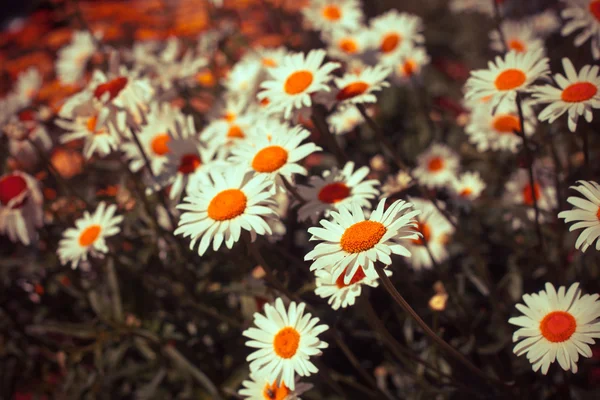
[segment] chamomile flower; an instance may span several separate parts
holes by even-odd
[[[391,10],[371,20],[371,28],[373,32],[375,44],[379,51],[380,60],[385,64],[393,64],[404,51],[424,43],[424,37],[422,33],[423,25],[421,18],[417,16],[406,13],[399,13],[395,10]]]
[[[322,149],[311,142],[300,144],[310,136],[309,132],[300,126],[296,126],[285,133],[281,133],[269,138],[268,131],[261,135],[257,134],[252,143],[244,142],[236,146],[232,150],[231,162],[240,165],[253,171],[257,174],[266,176],[280,187],[283,186],[282,178],[291,182],[295,174],[307,175],[307,170],[298,163],[309,155]]]
[[[256,114],[248,110],[245,101],[235,98],[227,99],[225,106],[212,113],[217,116],[204,128],[200,135],[202,140],[213,143],[216,145],[230,145],[239,140],[246,138],[250,129],[256,121]]]
[[[570,227],[569,231],[583,229],[578,238],[575,245],[576,249],[580,249],[583,253],[596,241],[596,249],[600,251],[600,240],[597,239],[600,235],[600,185],[593,181],[577,181],[578,185],[570,187],[582,194],[585,198],[571,196],[566,200],[575,207],[571,210],[563,211],[558,214],[558,218],[564,218],[566,223],[578,221]]]
[[[539,209],[548,212],[553,210],[556,206],[555,188],[546,182],[546,179],[541,179],[539,170],[534,165],[534,183],[532,188],[528,171],[524,169],[517,170],[505,184],[505,201],[510,204],[522,205],[527,207],[527,215],[530,220],[535,220],[535,212],[533,208],[535,197]],[[544,213],[540,213],[540,221],[546,221]]]
[[[315,30],[327,32],[338,30],[348,30],[353,31],[360,27],[364,17],[359,0],[309,0],[309,3],[303,8],[302,12],[305,23]]]
[[[459,164],[459,159],[457,154],[447,146],[440,144],[433,144],[417,158],[417,166],[412,173],[416,179],[428,188],[433,188],[442,187],[456,177]]]
[[[446,247],[450,237],[454,232],[454,227],[446,218],[435,206],[431,201],[415,198],[409,199],[413,204],[415,209],[421,211],[417,218],[417,231],[421,234],[404,245],[413,256],[407,260],[414,270],[429,269],[434,265],[432,255],[437,264],[448,258],[448,254]]]
[[[462,174],[452,183],[451,188],[452,191],[456,197],[468,200],[475,200],[480,197],[481,194],[486,187],[486,185],[482,178],[481,179],[480,173],[475,171],[476,172],[466,172]]]
[[[36,179],[28,174],[18,171],[14,171],[0,177],[0,234],[4,234],[8,236],[11,241],[15,242],[19,241],[27,246],[37,238],[37,229],[43,225],[43,196]]]
[[[337,29],[331,32],[322,34],[324,42],[328,43],[327,52],[333,58],[344,61],[348,61],[360,56],[369,50],[370,50],[373,45],[373,34],[366,26],[361,26],[356,30],[350,31]]]
[[[65,84],[73,84],[78,82],[83,78],[87,63],[97,49],[92,34],[87,31],[78,31],[73,33],[71,43],[60,49],[57,54],[56,69],[56,73],[59,80]]]
[[[7,122],[1,129],[6,135],[8,139],[8,150],[11,155],[23,165],[33,165],[38,161],[39,153],[37,147],[45,152],[50,150],[52,146],[52,141],[44,125],[40,119],[39,114],[33,110],[25,109],[12,115]]]
[[[378,65],[374,67],[367,67],[358,74],[348,73],[340,78],[333,78],[336,88],[332,93],[338,105],[342,107],[355,104],[375,103],[377,99],[374,93],[380,91],[385,87],[390,86],[386,79],[391,72],[389,68]]]
[[[63,237],[60,241],[57,253],[62,265],[71,263],[72,268],[77,268],[80,262],[88,260],[88,255],[95,257],[102,257],[104,253],[108,253],[108,248],[106,244],[106,239],[119,233],[120,229],[119,224],[123,221],[123,216],[114,216],[118,206],[113,204],[107,207],[106,202],[101,202],[98,206],[93,214],[84,211],[83,217],[75,221],[75,228],[69,228],[63,233]]]
[[[42,85],[42,76],[36,68],[31,67],[18,75],[14,90],[20,105],[25,107],[31,104],[38,93]]]
[[[259,84],[262,79],[263,69],[263,64],[255,55],[247,55],[235,64],[235,66],[231,69],[222,83],[223,85],[232,96],[243,101],[247,102],[254,97],[257,92]]]
[[[286,56],[279,66],[269,69],[270,78],[263,82],[260,87],[265,89],[257,94],[259,100],[268,99],[269,103],[265,109],[271,113],[283,113],[285,118],[289,120],[292,110],[312,105],[311,95],[321,91],[330,92],[328,84],[332,77],[331,72],[340,67],[339,63],[329,62],[323,64],[326,52],[321,49],[311,51],[307,54],[297,53]]]
[[[323,241],[305,256],[305,260],[313,260],[310,271],[328,268],[336,281],[342,274],[345,285],[349,283],[360,266],[368,279],[377,279],[378,275],[373,264],[379,262],[389,266],[392,262],[390,254],[397,254],[407,257],[412,256],[404,245],[407,239],[416,239],[419,235],[412,229],[417,225],[413,219],[419,212],[412,209],[412,204],[399,200],[395,201],[384,211],[386,199],[382,199],[375,210],[371,214],[369,220],[365,219],[364,213],[358,204],[354,203],[350,207],[342,206],[336,211],[330,211],[332,222],[324,219],[319,222],[322,227],[309,228],[308,232],[312,235],[311,240],[318,240]]]
[[[572,284],[568,289],[564,286],[559,287],[557,291],[551,283],[546,283],[545,289],[537,293],[523,295],[523,304],[517,304],[516,308],[525,315],[510,318],[508,322],[520,327],[513,335],[513,342],[517,343],[512,351],[518,356],[525,354],[535,372],[541,370],[542,374],[546,375],[551,364],[557,361],[563,370],[575,373],[578,371],[577,363],[580,355],[588,358],[592,356],[592,350],[589,346],[594,344],[596,338],[600,338],[600,305],[598,294],[589,295],[582,295],[579,283]]]
[[[362,289],[362,285],[366,285],[372,287],[377,287],[379,284],[378,280],[367,278],[362,268],[360,265],[348,284],[344,284],[344,272],[336,279],[333,278],[333,274],[326,269],[322,269],[315,271],[316,283],[315,293],[322,298],[328,299],[328,304],[335,310],[354,305],[357,298],[361,295]],[[386,276],[391,276],[393,272],[387,269],[385,270]]]
[[[264,308],[265,315],[254,313],[254,322],[258,328],[251,327],[241,334],[251,339],[245,345],[259,349],[247,356],[251,372],[268,381],[275,381],[279,387],[284,383],[290,390],[295,390],[295,374],[302,376],[308,376],[319,371],[309,358],[322,355],[321,350],[328,347],[327,343],[320,340],[318,336],[329,328],[326,324],[319,324],[320,320],[309,313],[305,313],[305,304],[291,302],[287,311],[281,298],[277,298],[274,306],[266,304]]]
[[[518,53],[522,53],[536,50],[544,48],[544,42],[538,37],[530,24],[522,22],[506,20],[501,24],[500,29],[502,30],[505,42],[502,41],[502,37],[496,29],[490,33],[490,38],[491,40],[490,47],[497,52],[514,51]]]
[[[552,123],[561,116],[568,112],[568,125],[571,132],[575,132],[578,119],[582,115],[587,122],[592,122],[593,117],[592,110],[600,108],[600,75],[599,77],[600,66],[596,65],[594,66],[586,65],[578,73],[575,69],[571,61],[567,58],[563,58],[562,62],[566,77],[560,74],[556,74],[554,78],[559,87],[557,88],[551,85],[537,86],[533,88],[533,97],[540,103],[550,103],[539,115],[540,120]]]
[[[298,396],[312,388],[311,384],[296,382],[294,391],[286,386],[285,382],[278,384],[277,380],[270,381],[260,377],[255,374],[251,373],[248,380],[244,380],[242,383],[243,388],[238,391],[239,395],[244,396],[243,398],[249,400],[301,400]]]
[[[263,68],[267,69],[277,67],[289,53],[285,47],[269,48],[260,47],[253,50],[263,66]]]
[[[523,140],[517,133],[521,133],[521,120],[515,103],[504,103],[496,108],[495,113],[493,115],[494,108],[489,104],[485,103],[476,105],[471,113],[470,120],[465,129],[470,142],[477,148],[477,151],[482,152],[490,150],[497,151],[507,151],[516,153]],[[528,102],[523,102],[522,107],[524,122],[525,135],[528,137],[532,136],[535,132],[536,119],[532,109]]]
[[[566,3],[566,7],[561,14],[563,19],[567,20],[562,29],[561,34],[567,36],[578,30],[579,32],[574,41],[575,46],[579,47],[590,39],[592,54],[595,60],[600,59],[600,0],[562,0]]]
[[[214,251],[218,250],[223,243],[230,250],[235,243],[239,241],[242,229],[249,232],[253,241],[257,235],[271,234],[271,230],[265,219],[276,215],[275,206],[272,195],[269,190],[273,183],[267,176],[261,175],[252,176],[243,168],[231,168],[221,171],[210,170],[205,174],[197,175],[202,179],[202,183],[191,188],[181,204],[176,207],[183,211],[174,234],[191,238],[190,249],[194,249],[198,243],[198,255],[204,255],[211,243]]]
[[[415,47],[404,52],[392,66],[392,79],[397,83],[401,84],[411,80],[412,78],[420,75],[423,68],[430,63],[430,58],[424,47]]]
[[[460,12],[469,11],[474,11],[484,13],[488,15],[493,16],[495,12],[493,4],[491,1],[471,0],[449,0],[449,6],[450,10],[456,13]],[[503,0],[496,0],[501,10],[502,8]]]
[[[302,185],[298,185],[297,189],[299,194],[307,202],[302,205],[298,211],[298,217],[300,221],[311,219],[315,224],[319,217],[326,216],[330,210],[336,210],[341,206],[348,206],[356,202],[361,208],[370,208],[370,200],[376,197],[380,193],[375,187],[380,183],[376,180],[365,180],[370,171],[366,166],[354,170],[354,162],[347,162],[342,171],[335,167],[329,171],[324,171],[321,176],[311,176],[307,186]]]
[[[360,112],[356,107],[347,107],[342,109],[338,109],[328,116],[327,121],[331,132],[337,135],[342,135],[351,132],[366,121]],[[367,113],[371,110],[367,109]]]
[[[487,69],[472,71],[471,75],[466,84],[466,99],[480,99],[489,96],[490,98],[489,103],[494,107],[504,102],[514,103],[518,91],[523,91],[527,89],[538,79],[545,77],[549,74],[549,60],[544,56],[544,49],[538,49],[533,51],[524,53],[518,53],[513,50],[509,52],[503,57],[497,56],[494,62],[490,61]]]

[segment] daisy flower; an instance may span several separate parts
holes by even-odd
[[[540,49],[544,49],[544,43],[536,34],[530,23],[526,23],[507,20],[502,23],[500,27],[504,35],[505,43],[502,42],[502,38],[499,32],[495,30],[490,33],[490,40],[491,38],[490,48],[498,52],[514,51],[518,53],[522,53]]]
[[[429,64],[430,58],[424,47],[415,47],[408,50],[401,55],[396,63],[393,65],[392,78],[395,82],[401,84],[411,80],[413,77],[421,75],[422,68]]]
[[[306,106],[312,106],[311,95],[321,91],[330,92],[328,84],[332,77],[330,73],[341,66],[337,63],[329,62],[323,64],[326,52],[321,49],[310,51],[307,55],[300,53],[291,54],[285,57],[279,66],[267,70],[272,78],[263,82],[260,87],[265,89],[257,94],[259,100],[268,99],[269,103],[265,109],[271,113],[283,113],[285,118],[289,119],[293,110]]]
[[[457,154],[447,146],[440,144],[433,144],[417,158],[417,166],[413,172],[413,176],[424,185],[429,188],[437,188],[442,187],[447,183],[456,177],[459,164],[459,159]]]
[[[43,83],[42,76],[36,68],[31,67],[18,75],[14,90],[19,103],[23,108],[31,104],[38,93]]]
[[[372,279],[377,279],[378,275],[373,264],[378,261],[389,266],[392,262],[390,255],[397,254],[407,257],[412,256],[404,245],[407,239],[415,239],[419,236],[412,228],[416,226],[413,218],[420,213],[412,209],[412,204],[398,199],[384,211],[386,199],[382,199],[375,210],[371,214],[369,220],[365,219],[364,212],[357,203],[352,204],[351,208],[344,206],[330,213],[332,222],[324,219],[319,222],[322,227],[312,227],[307,230],[312,236],[310,240],[318,240],[323,241],[305,256],[305,260],[313,260],[310,271],[327,268],[336,280],[343,275],[344,284],[348,284],[355,275],[358,268],[362,268],[367,278]]]
[[[587,295],[582,295],[578,283],[572,284],[567,290],[565,286],[558,287],[558,292],[551,283],[546,283],[545,289],[537,293],[523,295],[523,304],[517,304],[516,308],[525,315],[510,318],[508,322],[520,327],[513,335],[513,342],[518,342],[513,349],[514,353],[518,356],[525,354],[532,367],[533,371],[541,370],[542,374],[546,375],[551,364],[557,361],[564,371],[570,370],[575,374],[578,370],[577,363],[580,355],[587,357],[592,357],[592,350],[589,346],[595,343],[595,338],[600,338],[600,324],[597,320],[600,316],[599,294]]]
[[[265,48],[261,47],[254,49],[254,53],[255,52],[263,67],[263,68],[268,69],[278,66],[289,53],[285,47],[281,46],[276,48]]]
[[[329,33],[323,33],[322,35],[323,41],[328,44],[327,51],[332,58],[338,59],[344,61],[348,61],[362,55],[373,47],[373,34],[366,26],[359,26],[356,30],[350,31],[343,29],[337,29]]]
[[[8,139],[8,152],[23,165],[33,165],[39,159],[39,152],[31,142],[34,142],[38,147],[44,151],[49,151],[52,146],[52,140],[49,135],[45,126],[39,118],[39,114],[33,110],[25,109],[12,115],[7,122],[2,128]]]
[[[547,9],[530,17],[526,19],[526,22],[531,25],[537,35],[545,38],[549,36],[557,31],[561,28],[562,24],[561,20],[554,9]]]
[[[330,171],[324,171],[321,176],[313,176],[309,179],[308,186],[298,185],[297,190],[301,197],[307,201],[302,205],[298,211],[298,217],[301,222],[310,219],[316,224],[318,218],[324,215],[327,216],[330,210],[336,210],[341,206],[348,206],[354,203],[358,204],[361,208],[370,208],[370,200],[378,196],[379,192],[376,187],[380,183],[376,180],[365,180],[370,171],[366,165],[354,171],[355,163],[350,161],[346,163],[342,171],[335,167]]]
[[[255,374],[251,373],[248,380],[244,380],[242,383],[243,388],[238,391],[239,395],[244,396],[244,399],[251,400],[301,400],[298,396],[314,387],[311,384],[295,382],[295,388],[293,391],[285,385],[285,382],[278,384],[277,380],[269,381],[261,378]]]
[[[225,108],[224,113],[219,117],[211,121],[203,130],[200,135],[200,138],[205,141],[214,143],[216,145],[231,145],[238,141],[247,137],[248,133],[257,120],[257,116],[253,113],[245,110],[245,105],[243,109],[231,109]]]
[[[37,229],[43,225],[43,196],[36,179],[28,174],[18,171],[14,171],[0,177],[0,234],[6,234],[12,242],[20,241],[22,244],[28,245],[37,238]]]
[[[193,249],[199,241],[198,254],[203,255],[212,242],[214,252],[224,243],[229,250],[240,238],[242,229],[249,231],[253,241],[257,235],[271,234],[271,230],[265,219],[271,216],[276,216],[275,203],[269,189],[272,183],[267,176],[261,175],[252,176],[243,168],[231,168],[223,171],[210,170],[205,174],[197,175],[203,180],[202,184],[196,185],[189,191],[183,202],[176,207],[184,211],[180,218],[177,228],[173,234],[191,238],[190,249]]]
[[[431,201],[415,198],[409,199],[413,204],[415,209],[421,211],[417,218],[417,231],[421,234],[405,244],[406,247],[412,256],[408,261],[415,270],[430,269],[434,264],[431,257],[439,264],[448,258],[448,254],[446,247],[448,241],[450,237],[454,232],[454,227],[436,207]]]
[[[108,248],[106,244],[106,239],[119,233],[120,229],[119,224],[123,221],[123,216],[114,216],[118,206],[113,204],[107,207],[105,202],[101,202],[92,216],[88,211],[84,211],[83,217],[75,221],[75,228],[69,228],[63,233],[63,237],[60,241],[57,253],[62,266],[69,262],[74,270],[80,262],[88,260],[88,254],[94,257],[103,257],[103,254],[108,252]]]
[[[600,0],[563,0],[567,6],[561,13],[563,19],[567,20],[563,27],[561,32],[562,36],[567,36],[576,31],[580,31],[576,37],[574,43],[576,47],[580,47],[584,43],[590,38],[592,54],[595,60],[600,59]]]
[[[291,182],[295,174],[307,175],[307,170],[298,163],[309,155],[322,149],[311,142],[300,144],[310,136],[310,132],[300,126],[296,126],[285,133],[281,133],[270,138],[267,131],[255,137],[252,143],[242,142],[233,148],[230,162],[240,165],[253,171],[257,174],[267,176],[271,182],[276,183],[280,188],[283,184],[282,178]]]
[[[521,122],[516,103],[504,103],[496,108],[495,113],[493,113],[494,109],[489,103],[475,105],[465,129],[466,133],[470,142],[477,148],[477,151],[482,152],[489,150],[498,151],[508,151],[512,153],[517,153],[519,147],[523,141],[521,137],[514,132],[521,132]],[[536,120],[533,110],[528,102],[523,102],[522,107],[524,122],[525,135],[530,138],[535,132]]]
[[[481,177],[479,172],[466,172],[462,174],[452,183],[451,188],[453,192],[457,197],[468,200],[475,200],[480,197],[481,194],[486,187],[485,183]]]
[[[391,86],[386,80],[391,72],[389,68],[378,65],[374,67],[367,67],[358,74],[346,73],[342,78],[333,78],[336,88],[332,94],[339,105],[343,107],[354,104],[376,103],[377,99],[374,93],[380,91],[385,87]]]
[[[397,57],[407,50],[416,46],[424,43],[424,37],[422,33],[423,25],[421,18],[407,13],[399,13],[395,10],[391,10],[371,20],[371,28],[373,32],[375,42],[379,51],[380,60],[384,63],[395,63]]]
[[[361,295],[362,289],[362,285],[366,285],[372,287],[377,287],[380,283],[375,279],[367,278],[361,266],[359,266],[348,284],[344,284],[344,272],[336,279],[333,278],[333,274],[326,269],[315,271],[316,285],[315,294],[325,299],[328,299],[328,303],[334,310],[338,310],[340,307],[344,308],[354,305],[357,298]],[[386,276],[392,276],[392,271],[385,269]]]
[[[309,357],[322,355],[321,350],[328,347],[327,343],[320,340],[318,336],[330,327],[323,324],[317,325],[320,320],[309,313],[304,313],[306,304],[291,302],[287,311],[281,298],[277,298],[274,306],[266,304],[264,308],[265,315],[254,313],[254,322],[258,328],[251,327],[241,334],[251,339],[245,345],[259,349],[247,356],[251,372],[269,381],[275,381],[279,387],[285,383],[291,390],[295,390],[295,374],[302,376],[308,376],[319,371],[311,361]]]
[[[79,31],[74,32],[70,44],[60,49],[57,54],[56,69],[57,78],[64,84],[74,84],[80,81],[84,76],[87,63],[97,49],[92,34],[87,31]]]
[[[546,183],[545,179],[540,179],[538,169],[534,167],[534,181],[533,190],[530,181],[529,172],[524,169],[517,170],[505,184],[505,200],[510,204],[522,205],[527,206],[527,215],[530,220],[535,220],[535,212],[533,208],[534,202],[534,195],[537,200],[538,208],[543,211],[552,211],[556,206],[555,188],[551,185]],[[540,213],[540,222],[546,219],[544,213]]]
[[[537,86],[533,88],[533,97],[540,103],[550,103],[539,115],[540,120],[552,123],[561,116],[568,112],[568,125],[571,132],[575,132],[577,123],[580,116],[584,116],[587,122],[592,122],[593,117],[592,110],[600,108],[600,75],[599,77],[600,66],[596,65],[594,66],[586,65],[578,73],[575,69],[571,61],[567,58],[563,58],[562,62],[566,77],[560,74],[556,74],[554,78],[559,87],[557,88],[551,85]]]
[[[450,10],[455,13],[467,11],[474,11],[484,13],[488,15],[493,16],[495,13],[494,7],[491,1],[471,0],[450,0],[449,5]],[[501,10],[502,8],[503,0],[496,0]]]
[[[517,92],[526,90],[535,81],[540,78],[545,77],[549,74],[549,60],[544,56],[544,49],[538,49],[533,51],[524,53],[518,53],[514,50],[509,52],[503,57],[497,56],[494,62],[489,61],[487,69],[472,71],[471,75],[466,84],[466,99],[479,99],[490,96],[490,104],[494,107],[504,102],[514,103],[515,101]]]
[[[582,194],[586,198],[574,197],[570,197],[566,200],[575,207],[571,210],[563,211],[558,214],[558,218],[564,218],[566,223],[578,221],[570,227],[570,231],[580,229],[584,229],[580,234],[576,242],[575,247],[583,252],[596,241],[596,250],[600,250],[600,240],[597,240],[600,235],[600,185],[593,181],[577,181],[579,185],[570,187]]]
[[[309,0],[309,2],[302,10],[305,23],[315,30],[327,32],[343,29],[345,30],[354,31],[358,29],[363,21],[364,17],[359,0]]]
[[[236,98],[247,102],[254,97],[257,92],[260,81],[261,83],[263,72],[263,64],[255,55],[249,55],[244,57],[234,65],[222,82],[223,86],[227,89],[228,93],[230,93]]]
[[[328,126],[331,132],[337,135],[342,135],[351,132],[366,121],[360,112],[356,107],[347,107],[345,108],[336,110],[327,117]],[[370,114],[372,110],[367,108],[367,112]]]

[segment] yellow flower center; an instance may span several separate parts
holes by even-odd
[[[252,163],[252,168],[258,172],[267,172],[265,173],[273,172],[279,169],[284,165],[285,165],[288,159],[288,152],[280,146],[272,146],[266,147],[259,151],[254,157]]]
[[[402,40],[402,37],[398,34],[394,32],[395,33],[390,33],[386,34],[382,40],[380,47],[380,50],[384,53],[389,53],[395,50]]]
[[[290,393],[290,388],[289,390],[283,381],[279,387],[276,380],[270,385],[266,384],[263,390],[263,396],[265,400],[285,400]]]
[[[151,148],[153,152],[157,155],[161,156],[167,154],[170,150],[168,144],[170,141],[170,136],[165,133],[156,135],[151,142]]]
[[[232,125],[229,129],[227,133],[227,137],[230,138],[243,138],[246,136],[245,135],[241,128],[237,125]]]
[[[341,17],[341,11],[337,5],[329,5],[325,7],[324,7],[322,11],[322,14],[325,19],[329,21],[336,21],[340,19]]]
[[[514,115],[508,114],[501,114],[503,115],[498,115],[493,119],[492,123],[493,129],[502,134],[513,134],[516,130],[516,132],[520,132],[520,119]]]
[[[297,71],[291,74],[286,80],[284,87],[285,93],[292,95],[298,94],[303,92],[310,86],[313,81],[313,75],[310,71],[304,70],[300,70],[302,71]]]
[[[99,236],[102,230],[100,225],[90,225],[81,232],[79,239],[79,244],[83,247],[87,247],[93,244]]]
[[[270,68],[275,67],[277,66],[277,62],[273,59],[268,57],[266,57],[262,59],[262,63],[264,67]]]
[[[428,163],[428,170],[431,172],[438,172],[444,168],[444,161],[439,157],[433,157]]]
[[[539,327],[542,334],[548,341],[555,343],[563,342],[569,339],[576,330],[577,325],[574,317],[570,313],[562,311],[555,311],[546,315],[542,320]]]
[[[98,135],[107,133],[106,129],[100,129],[96,130],[97,120],[97,116],[93,116],[88,118],[86,124],[87,130],[91,133],[95,135]]]
[[[508,69],[503,71],[496,77],[495,84],[496,88],[500,91],[505,91],[514,89],[519,87],[526,81],[526,77],[525,73],[520,70],[516,69]]]
[[[247,197],[240,189],[227,189],[217,194],[211,201],[208,206],[207,213],[210,218],[217,221],[223,221],[232,219],[237,217],[245,211],[247,204]]]
[[[533,205],[534,201],[534,195],[536,200],[540,200],[540,187],[538,183],[534,183],[534,189],[532,190],[531,184],[527,184],[523,189],[523,195],[524,203],[527,205]]]
[[[566,102],[573,103],[581,102],[589,100],[595,96],[598,92],[598,88],[594,85],[588,82],[580,82],[571,85],[564,89],[561,95],[562,100]]]
[[[351,54],[353,54],[357,52],[358,48],[358,46],[354,40],[350,38],[343,38],[345,39],[341,39],[338,45],[340,49],[346,53]]]
[[[508,46],[509,50],[514,50],[519,53],[524,52],[526,51],[526,47],[524,43],[521,40],[517,39],[513,39],[508,41]]]
[[[183,174],[189,174],[194,172],[201,164],[201,160],[197,154],[186,154],[181,157],[179,166],[178,171]]]
[[[378,243],[388,230],[386,228],[382,223],[374,221],[363,221],[356,223],[346,229],[341,238],[340,245],[343,250],[348,253],[359,253],[371,249]]]
[[[318,194],[318,198],[321,202],[331,204],[337,203],[343,200],[349,196],[350,192],[350,188],[344,183],[340,182],[335,182],[337,183],[332,183],[325,186],[320,190]]]
[[[417,231],[422,234],[422,237],[420,237],[416,239],[412,239],[412,243],[416,245],[420,245],[422,246],[429,242],[431,235],[431,230],[430,226],[426,223],[424,223],[418,222]]]
[[[459,194],[459,196],[464,197],[469,197],[473,192],[471,188],[464,188]]]
[[[273,341],[273,345],[275,353],[280,357],[286,359],[292,358],[296,353],[298,349],[300,340],[300,335],[298,331],[292,327],[287,326],[280,330],[275,336]]]
[[[337,101],[341,101],[346,100],[357,96],[362,94],[370,87],[367,83],[360,81],[354,82],[349,84],[340,90],[336,96]]]

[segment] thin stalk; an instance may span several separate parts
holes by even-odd
[[[321,105],[314,104],[312,111],[311,120],[321,135],[327,143],[329,150],[332,151],[337,161],[339,167],[342,169],[348,160],[348,157],[340,146],[335,136],[330,131],[326,121],[326,109]]]
[[[494,18],[500,38],[504,51],[506,51],[507,42],[503,31],[502,30],[502,24],[503,20],[499,7],[499,2],[496,0],[489,0],[492,2],[494,11]]]
[[[589,138],[588,133],[586,129],[584,129],[582,133],[583,141],[583,142],[584,163],[586,171],[590,171],[590,159],[589,142]]]
[[[306,203],[306,201],[293,186],[285,177],[281,176],[283,183],[286,188],[300,204],[302,204]]]
[[[168,345],[163,348],[164,354],[175,364],[182,370],[187,372],[210,393],[212,399],[219,400],[223,400],[215,384],[209,379],[207,375],[183,356],[175,347]]]
[[[109,257],[106,264],[107,281],[108,283],[113,311],[113,315],[114,319],[118,322],[123,322],[123,314],[122,303],[118,281],[114,266],[114,261],[113,257]]]

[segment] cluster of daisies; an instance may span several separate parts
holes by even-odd
[[[286,232],[287,202],[296,207],[299,221],[313,226],[307,231],[318,244],[304,256],[315,276],[315,293],[336,309],[354,305],[364,286],[377,287],[379,279],[391,275],[392,254],[402,256],[413,269],[432,268],[449,257],[448,245],[458,223],[441,200],[417,197],[392,201],[381,192],[368,167],[349,162],[310,176],[305,161],[323,149],[311,141],[310,128],[325,123],[319,134],[347,134],[366,120],[361,108],[377,102],[377,94],[390,85],[411,84],[429,62],[420,17],[391,10],[366,22],[359,0],[310,0],[302,11],[306,28],[320,32],[324,49],[296,52],[283,48],[250,48],[220,82],[224,90],[221,100],[202,118],[186,114],[175,103],[176,94],[196,87],[207,79],[204,71],[226,30],[205,33],[192,48],[175,39],[137,44],[131,49],[116,49],[101,45],[101,36],[78,31],[69,44],[58,52],[56,75],[66,83],[79,83],[82,88],[63,103],[53,123],[63,130],[59,142],[81,141],[86,160],[113,156],[122,159],[133,173],[141,173],[148,194],[168,195],[166,211],[178,218],[174,233],[190,240],[190,249],[201,255],[243,242],[249,247],[260,236],[275,242]],[[592,122],[593,109],[600,108],[600,66],[575,66],[566,57],[562,62],[564,74],[557,73],[552,84],[543,38],[554,29],[547,15],[538,17],[538,25],[506,20],[491,36],[490,48],[502,53],[484,69],[473,72],[465,87],[465,104],[471,113],[465,131],[477,151],[521,151],[539,121],[551,123],[567,113],[569,130],[575,131],[580,116]],[[254,327],[244,331],[249,347],[258,349],[249,355],[250,376],[239,393],[250,398],[280,399],[298,395],[310,386],[297,380],[318,371],[310,360],[328,346],[318,336],[329,328],[305,310],[306,304],[292,302],[286,307],[281,298],[254,315]],[[590,345],[600,334],[598,295],[582,295],[577,283],[568,289],[547,284],[545,291],[523,297],[525,304],[516,306],[525,315],[509,321],[521,327],[514,335],[516,355],[526,354],[535,369],[545,373],[556,359],[564,369],[576,370],[579,355],[590,357]],[[1,122],[12,156],[30,162],[53,147],[45,127],[49,111],[32,107],[42,79],[34,69],[20,75],[12,92],[2,102]],[[0,176],[0,232],[27,245],[34,242],[43,223],[43,198],[37,179],[17,170]],[[418,156],[416,168],[406,174],[425,191],[446,191],[457,201],[474,202],[482,196],[486,185],[478,171],[460,171],[460,157],[448,146],[435,143]],[[64,231],[57,253],[61,263],[75,268],[109,252],[109,238],[118,234],[123,220],[116,207],[102,202]],[[505,183],[507,201],[525,206],[530,218],[538,220],[537,209],[553,213],[557,207],[555,190],[542,165],[533,165],[531,174],[521,169]],[[575,244],[577,249],[600,248],[600,184],[582,180],[573,188],[586,198],[569,197],[574,209],[557,214],[571,224],[571,230],[583,229]],[[562,16],[570,19],[562,33],[582,30],[575,44],[591,39],[594,58],[599,58],[600,1],[568,1]],[[452,10],[475,9],[489,13],[495,12],[491,2],[451,1]],[[98,53],[105,59],[106,71],[92,68],[90,60]]]

